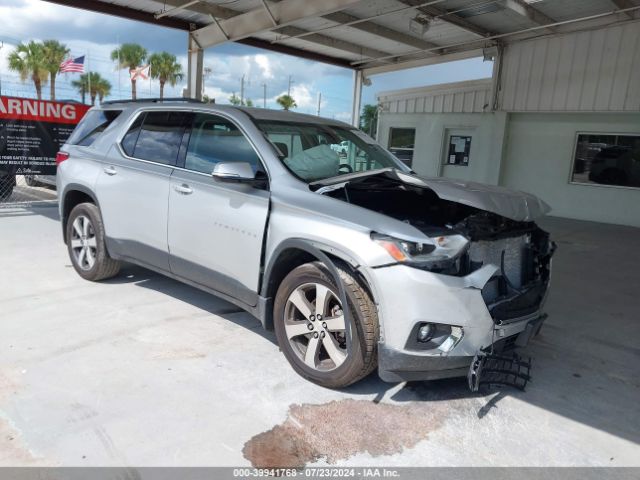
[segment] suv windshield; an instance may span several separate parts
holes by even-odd
[[[388,152],[359,130],[329,125],[274,121],[257,121],[257,125],[266,135],[276,148],[283,163],[295,176],[307,182],[323,180],[344,174],[390,168],[407,169]]]

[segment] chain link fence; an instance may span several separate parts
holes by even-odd
[[[54,175],[18,175],[0,172],[0,209],[4,207],[39,205],[50,205],[55,204],[57,200]]]

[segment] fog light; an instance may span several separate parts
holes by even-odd
[[[417,333],[417,340],[422,343],[428,342],[432,338],[435,329],[432,324],[427,323],[420,326]]]

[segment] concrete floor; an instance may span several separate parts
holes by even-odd
[[[640,229],[550,218],[544,223],[558,243],[552,291],[548,303],[549,320],[527,352],[534,357],[533,381],[524,394],[507,388],[480,395],[469,394],[463,380],[393,385],[382,383],[375,375],[343,391],[326,390],[304,381],[291,370],[275,344],[274,334],[263,332],[255,320],[224,301],[137,267],[126,267],[119,278],[99,284],[85,282],[71,269],[54,208],[0,210],[0,465],[224,465],[231,466],[296,461],[312,464],[412,466],[425,465],[567,465],[640,466],[640,301]]]

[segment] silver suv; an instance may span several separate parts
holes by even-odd
[[[58,154],[57,182],[64,239],[76,271],[85,279],[96,281],[117,275],[122,261],[138,264],[222,297],[256,316],[266,329],[274,329],[281,349],[296,372],[315,383],[329,387],[344,387],[376,370],[384,381],[425,380],[470,374],[476,380],[484,358],[514,344],[523,346],[539,329],[544,318],[541,311],[550,276],[551,241],[533,221],[550,209],[535,196],[498,187],[434,178],[421,178],[364,133],[343,122],[289,112],[178,102],[122,102],[91,109]]]

